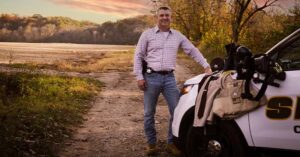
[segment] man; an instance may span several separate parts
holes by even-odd
[[[168,135],[167,145],[166,150],[176,156],[180,156],[180,152],[173,143],[172,138],[173,137],[171,128],[174,110],[178,102],[179,96],[179,92],[176,85],[176,81],[173,72],[175,68],[177,51],[180,46],[183,49],[185,53],[189,55],[205,68],[205,73],[211,73],[210,67],[206,60],[196,47],[183,35],[179,32],[170,28],[171,16],[171,10],[167,7],[160,7],[157,11],[157,26],[142,33],[137,45],[135,52],[134,63],[134,72],[138,81],[137,82],[138,86],[144,93],[144,128],[148,144],[146,152],[147,155],[153,155],[157,153],[156,142],[157,142],[156,135],[154,115],[155,115],[157,101],[160,93],[162,93],[167,102],[170,115]],[[144,75],[143,72],[142,63],[144,59],[147,63],[147,69]]]

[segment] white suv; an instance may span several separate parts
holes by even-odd
[[[280,63],[286,73],[286,80],[280,83],[280,88],[269,86],[265,94],[268,100],[267,104],[253,111],[233,120],[218,120],[215,125],[203,127],[199,132],[192,131],[194,118],[195,102],[198,91],[198,85],[205,74],[202,74],[188,80],[184,84],[184,88],[189,91],[182,95],[175,110],[172,127],[175,142],[187,157],[202,156],[242,157],[250,155],[249,148],[256,148],[254,149],[267,148],[272,150],[290,150],[299,156],[298,151],[300,152],[300,28],[270,49],[266,54],[276,61]],[[259,88],[262,84],[251,82],[255,87]]]

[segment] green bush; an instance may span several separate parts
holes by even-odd
[[[221,28],[215,31],[211,30],[211,31],[205,33],[201,41],[199,46],[201,51],[206,58],[210,61],[215,58],[218,57],[224,58],[225,54],[226,54],[225,45],[231,43],[230,38],[228,35],[228,33],[225,28]]]

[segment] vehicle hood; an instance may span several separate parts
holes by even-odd
[[[198,75],[188,80],[184,83],[184,85],[197,84],[200,82],[205,75],[206,74],[201,74],[199,75]]]

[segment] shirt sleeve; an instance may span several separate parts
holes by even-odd
[[[143,32],[141,36],[140,37],[135,50],[134,61],[133,71],[135,75],[137,80],[143,80],[144,78],[142,72],[142,60],[146,55],[147,45],[147,41],[146,32]]]
[[[192,58],[204,68],[206,68],[210,66],[207,62],[206,57],[205,59],[203,55],[199,50],[199,49],[194,46],[185,36],[180,33],[181,37],[182,37],[181,46],[181,47],[187,55],[188,55]]]

